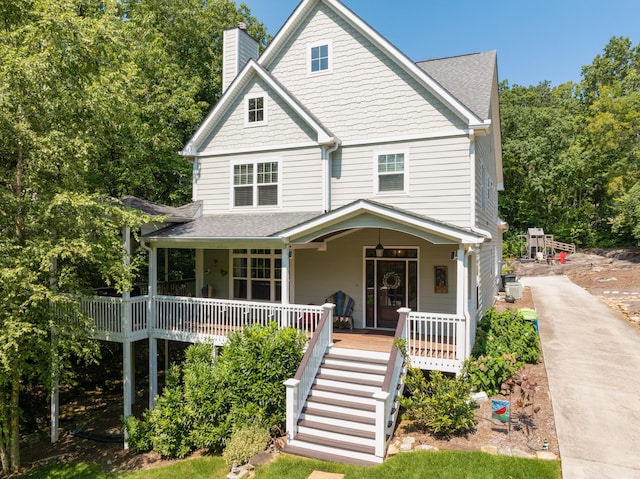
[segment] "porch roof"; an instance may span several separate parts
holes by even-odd
[[[332,236],[341,234],[348,230],[367,228],[385,228],[403,232],[422,238],[435,244],[479,244],[492,238],[489,232],[464,228],[369,200],[359,200],[327,213],[315,212],[283,212],[235,214],[205,215],[183,224],[172,225],[154,232],[144,235],[146,239],[160,246],[169,246],[173,243],[178,243],[183,247],[193,244],[207,243],[221,247],[265,247],[276,248],[291,244],[322,243]]]

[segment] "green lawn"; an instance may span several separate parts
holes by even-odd
[[[256,479],[307,479],[313,470],[345,474],[345,479],[386,479],[393,478],[410,479],[414,478],[447,479],[561,479],[561,467],[559,462],[490,455],[478,452],[443,451],[436,452],[422,451],[400,454],[389,459],[379,466],[367,468],[305,459],[284,455],[271,464],[256,469]],[[85,464],[56,465],[48,468],[34,471],[24,476],[33,479],[69,479],[73,478],[94,479],[167,479],[180,478],[197,479],[201,478],[216,479],[225,479],[229,469],[218,455],[184,460],[164,467],[123,474],[112,474],[103,472],[96,466]]]

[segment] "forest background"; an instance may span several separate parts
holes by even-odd
[[[136,261],[130,267],[122,262],[119,228],[141,219],[116,207],[111,199],[131,195],[170,205],[181,205],[191,200],[191,165],[178,153],[221,94],[222,31],[242,21],[264,49],[271,37],[246,7],[227,0],[142,0],[0,0],[0,304],[0,458],[4,472],[19,468],[20,397],[49,385],[52,377],[70,374],[70,361],[95,358],[99,349],[79,333],[79,325],[64,324],[50,315],[51,303],[68,301],[56,291],[81,293],[97,283],[105,283],[123,291],[134,280]],[[615,35],[581,72],[581,81],[552,86],[546,80],[531,86],[510,85],[507,78],[500,83],[500,99],[505,190],[499,194],[500,214],[511,226],[505,238],[505,254],[517,254],[517,235],[532,227],[540,227],[558,239],[583,247],[630,245],[640,241],[640,46]],[[62,330],[72,334],[50,334]]]

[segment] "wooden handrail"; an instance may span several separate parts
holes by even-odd
[[[406,322],[406,318],[408,311],[404,312],[399,314],[399,318],[394,337],[394,342],[391,351],[389,361],[386,372],[381,389],[382,392],[389,392],[397,358],[398,354],[398,349],[396,345],[396,340],[402,337]]]
[[[320,334],[313,334],[309,343],[294,377],[295,380],[300,380],[313,353],[315,346],[319,339]],[[316,328],[315,327],[315,332],[321,332],[329,315],[329,311],[325,309],[321,318]]]

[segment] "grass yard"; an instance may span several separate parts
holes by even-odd
[[[400,454],[389,459],[379,466],[368,468],[305,459],[284,455],[273,463],[257,468],[255,479],[306,479],[315,470],[344,474],[346,479],[387,479],[391,478],[416,479],[427,477],[431,479],[493,479],[498,478],[529,479],[561,479],[561,462],[546,461],[503,456],[495,456],[477,452],[444,451],[434,452],[423,451]],[[168,466],[122,474],[103,473],[98,467],[82,463],[78,464],[57,465],[30,472],[23,477],[32,479],[80,479],[111,479],[115,478],[132,479],[169,479],[178,477],[218,479],[225,479],[229,471],[223,460],[217,456],[211,456],[184,460]]]

